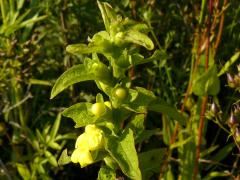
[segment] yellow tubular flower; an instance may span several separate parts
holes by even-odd
[[[85,128],[85,132],[87,136],[88,146],[89,150],[96,150],[102,148],[104,143],[103,142],[103,135],[102,130],[98,129],[95,125],[87,125]]]
[[[74,163],[80,163],[80,164],[82,168],[89,165],[93,163],[94,161],[91,154],[89,150],[84,148],[79,148],[75,149],[71,156],[71,161]]]
[[[88,137],[86,133],[81,134],[79,137],[78,137],[76,141],[75,148],[83,147],[84,149],[84,147],[87,148],[88,148]]]

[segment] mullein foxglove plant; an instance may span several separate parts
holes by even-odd
[[[79,44],[67,45],[66,51],[77,56],[82,54],[91,55],[91,59],[88,55],[83,60],[83,64],[76,65],[70,68],[59,77],[54,86],[51,93],[51,99],[69,86],[79,82],[91,80],[96,82],[97,87],[106,95],[97,94],[95,103],[83,102],[78,103],[66,109],[62,112],[63,116],[71,118],[76,123],[75,128],[85,127],[85,132],[79,136],[76,142],[75,149],[70,157],[65,149],[59,160],[59,164],[65,164],[70,162],[79,163],[81,168],[99,161],[103,161],[98,177],[111,177],[111,179],[116,179],[116,170],[121,169],[122,172],[131,179],[148,179],[151,172],[159,172],[154,168],[143,168],[148,165],[151,167],[151,158],[157,154],[162,154],[162,149],[155,149],[151,151],[138,154],[136,150],[135,145],[142,142],[158,131],[156,130],[146,130],[144,126],[144,118],[148,110],[164,113],[171,119],[177,121],[182,125],[185,123],[184,118],[177,110],[155,96],[153,92],[142,87],[133,87],[131,81],[126,72],[133,66],[159,60],[166,57],[165,51],[156,50],[150,57],[145,58],[139,51],[141,46],[149,50],[154,50],[154,44],[148,36],[149,28],[146,24],[139,23],[116,14],[108,3],[98,1],[98,5],[102,15],[103,20],[106,30],[96,33],[93,37],[88,40],[89,44]]]

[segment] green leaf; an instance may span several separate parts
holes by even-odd
[[[172,169],[170,165],[169,165],[166,173],[164,174],[164,178],[162,179],[170,180],[174,180],[175,179],[171,169]]]
[[[102,95],[103,94],[98,93],[96,96],[96,102],[99,103],[104,103],[104,99]]]
[[[135,143],[137,144],[141,143],[146,140],[147,140],[152,136],[158,134],[159,134],[160,130],[159,129],[156,129],[152,130],[145,130],[140,133],[136,138]]]
[[[170,149],[178,148],[176,147],[182,146],[189,142],[193,139],[193,136],[188,137],[187,139],[173,143],[172,145],[171,143]]]
[[[92,105],[91,103],[78,103],[66,109],[62,112],[63,116],[68,117],[74,120],[75,124],[76,122],[75,128],[81,127],[90,124],[94,123],[98,118],[91,113],[88,109],[90,109]]]
[[[52,148],[53,149],[57,150],[61,150],[62,147],[57,143],[53,141],[50,141],[48,144],[48,146]]]
[[[17,163],[16,162],[17,169],[20,175],[24,180],[28,180],[31,179],[31,175],[29,170],[27,166],[23,164]]]
[[[91,45],[89,46],[85,44],[71,44],[73,45],[69,45],[66,47],[66,51],[72,54],[76,55],[83,54],[98,53],[103,51],[103,48],[98,46]]]
[[[107,166],[102,166],[99,171],[98,174],[98,180],[114,180],[116,179],[116,175],[115,171]]]
[[[222,68],[218,74],[218,76],[220,76],[227,72],[228,71],[230,66],[236,62],[236,59],[237,61],[240,55],[240,52],[238,52],[234,54],[230,59],[230,60],[227,61]]]
[[[83,64],[79,64],[72,67],[63,73],[57,80],[53,88],[52,87],[51,95],[50,99],[54,98],[55,96],[68,87],[73,84],[83,81],[92,80],[94,79],[94,75],[90,72],[86,68]]]
[[[53,140],[54,140],[55,136],[56,136],[60,125],[61,119],[61,113],[59,113],[56,118],[54,123],[51,129],[50,136],[50,141]]]
[[[108,33],[109,32],[110,34],[110,27],[113,22],[117,20],[117,16],[113,9],[112,9],[111,5],[105,2],[103,2],[97,1],[99,9],[100,9],[101,13],[104,23],[105,27]]]
[[[105,143],[106,141],[105,147],[112,157],[118,164],[125,175],[126,175],[130,178],[136,180],[141,180],[141,173],[139,167],[137,153],[135,147],[133,133],[131,129],[127,129],[123,134],[121,137],[111,136],[107,137]]]
[[[156,50],[151,57],[147,58],[144,58],[142,55],[138,54],[133,54],[131,60],[131,64],[133,65],[137,65],[146,63],[151,62],[155,60],[160,60],[167,59],[167,55],[165,51]]]
[[[171,106],[165,102],[161,100],[159,101],[155,101],[151,103],[148,107],[148,110],[156,112],[162,113],[177,121],[183,126],[185,125],[186,121],[183,115],[177,111],[177,109]]]
[[[138,31],[134,30],[130,30],[126,32],[125,32],[123,36],[123,39],[124,41],[134,43],[142,46],[149,50],[152,50],[154,47],[154,45],[151,39],[146,35]]]
[[[139,154],[139,161],[140,167],[142,174],[143,179],[147,180],[152,178],[150,177],[155,173],[159,173],[160,167],[163,160],[164,155],[165,151],[165,149],[163,148],[158,148],[160,149],[155,149],[145,152]]]
[[[234,143],[230,143],[221,148],[220,149],[216,154],[212,156],[211,160],[217,162],[219,162],[226,158],[235,146],[235,145]],[[208,170],[209,169],[213,166],[212,165],[211,163],[206,169]]]
[[[198,96],[204,96],[208,94],[209,95],[217,95],[220,90],[220,83],[219,79],[217,75],[217,69],[215,65],[213,65],[213,66],[209,68],[207,72],[205,72],[197,78],[196,79],[193,83],[193,93]]]
[[[210,172],[207,176],[202,179],[205,180],[209,180],[216,179],[220,179],[220,177],[226,177],[223,179],[227,178],[225,179],[232,179],[230,178],[231,174],[229,172],[225,172],[213,171],[214,172]]]
[[[133,130],[134,134],[135,137],[139,135],[139,133],[141,133],[144,129],[144,123],[145,115],[143,114],[135,114],[128,124],[127,124],[126,128],[131,128]]]
[[[166,145],[170,145],[170,141],[174,130],[174,123],[175,125],[174,121],[171,121],[169,117],[165,114],[163,114],[162,117],[162,127],[163,141]]]
[[[152,91],[150,91],[144,88],[140,87],[135,87],[135,89],[138,93],[137,92],[137,97],[135,98],[134,99],[131,103],[129,102],[128,104],[124,104],[124,107],[132,111],[138,112],[141,113],[145,113],[147,111],[147,107],[152,101],[156,100],[156,98]]]
[[[72,157],[68,156],[67,151],[67,149],[64,149],[64,150],[60,156],[58,161],[58,165],[63,165],[67,164],[71,162],[71,158]]]
[[[112,43],[110,42],[110,38],[108,33],[105,31],[100,31],[94,35],[92,39],[88,45],[84,44],[75,44],[69,45],[66,47],[66,51],[72,54],[77,55],[83,54],[98,53],[108,53],[112,51]]]
[[[57,161],[53,154],[51,152],[47,151],[44,152],[44,153],[48,161],[53,167],[57,167],[58,165]]]

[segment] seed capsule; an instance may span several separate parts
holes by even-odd
[[[124,88],[120,87],[115,90],[115,95],[118,99],[122,100],[126,98],[127,96],[127,92]]]
[[[235,135],[236,142],[239,144],[240,142],[240,132],[239,128],[236,128],[235,131],[234,135]]]
[[[91,110],[91,111],[94,115],[99,116],[103,115],[106,111],[106,108],[104,103],[96,103],[92,105]]]
[[[236,116],[235,116],[232,112],[228,121],[229,126],[231,127],[239,123],[238,122],[238,121]]]
[[[219,109],[216,103],[214,101],[211,105],[211,111],[215,116],[219,111]]]

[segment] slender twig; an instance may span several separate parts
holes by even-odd
[[[0,166],[2,167],[3,171],[6,176],[6,177],[8,180],[12,180],[13,179],[9,176],[11,175],[9,174],[7,169],[1,159],[0,157]]]
[[[214,48],[215,50],[215,54],[220,43],[222,35],[224,22],[225,16],[224,11],[221,15],[220,24],[219,23],[219,28],[215,44]],[[227,5],[228,1],[226,0],[224,0],[223,6],[223,10],[226,5]]]
[[[27,97],[25,97],[20,101],[10,107],[6,108],[8,109],[3,109],[3,111],[1,112],[6,113],[19,106],[29,99],[33,97],[31,93],[30,93],[25,96]]]

